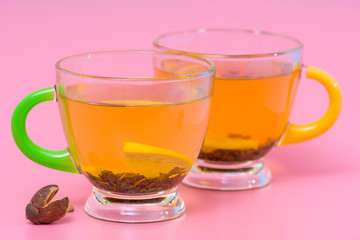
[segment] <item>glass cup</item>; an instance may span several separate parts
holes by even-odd
[[[93,217],[106,220],[124,222],[148,222],[168,220],[182,215],[185,210],[184,202],[177,194],[177,186],[189,171],[198,156],[206,132],[209,114],[209,106],[212,89],[214,66],[210,61],[194,56],[146,51],[107,51],[81,54],[67,57],[56,63],[56,86],[39,90],[30,94],[19,103],[13,114],[12,129],[14,139],[21,151],[30,159],[44,166],[68,172],[84,174],[93,186],[93,191],[90,195],[85,206],[86,212]],[[67,150],[55,151],[44,149],[34,144],[29,138],[25,129],[25,121],[30,110],[39,103],[56,100],[58,104],[63,128],[68,146]],[[180,74],[172,72],[177,70],[177,65],[182,66],[188,64],[196,67],[184,70]],[[165,67],[171,76],[162,76]],[[168,63],[175,64],[170,71]]]
[[[190,172],[184,180],[185,184],[200,188],[223,190],[239,190],[263,187],[271,182],[271,174],[264,162],[264,157],[272,147],[301,142],[315,137],[323,133],[331,127],[339,115],[341,106],[341,93],[335,80],[325,72],[317,68],[303,65],[301,60],[303,47],[300,41],[290,37],[272,33],[252,30],[230,29],[198,29],[164,34],[157,38],[154,42],[155,49],[173,53],[189,54],[202,57],[215,62],[216,68],[209,126],[199,158]],[[301,73],[305,74],[307,78],[317,81],[325,87],[329,95],[330,99],[328,110],[323,117],[314,123],[303,125],[295,125],[288,121],[295,97]]]

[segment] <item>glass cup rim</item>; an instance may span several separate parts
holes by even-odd
[[[210,75],[215,71],[215,64],[211,61],[202,57],[189,54],[185,53],[174,53],[164,52],[153,50],[106,50],[104,51],[94,51],[81,53],[72,55],[62,58],[56,62],[55,67],[59,70],[75,76],[85,77],[106,80],[127,81],[131,80],[140,81],[162,81],[179,82],[190,81]],[[101,76],[81,73],[74,71],[61,67],[61,64],[65,61],[72,58],[79,57],[88,57],[89,55],[104,54],[115,54],[113,53],[122,54],[155,54],[168,55],[183,56],[187,58],[195,59],[209,65],[205,71],[188,74],[181,74],[168,77],[169,76],[163,77],[123,77]]]
[[[166,33],[159,36],[153,41],[153,45],[157,48],[168,52],[182,54],[189,54],[200,57],[211,58],[251,58],[268,57],[272,57],[292,53],[299,51],[303,48],[302,42],[297,39],[290,36],[267,31],[252,29],[223,28],[200,28],[196,29],[192,29],[179,31],[175,31]],[[296,47],[284,50],[271,52],[267,53],[245,54],[238,54],[204,53],[178,50],[163,46],[159,43],[160,39],[165,37],[190,33],[218,32],[222,32],[220,31],[226,32],[230,32],[251,33],[257,35],[265,35],[272,36],[285,39],[290,40],[296,43],[297,45]]]

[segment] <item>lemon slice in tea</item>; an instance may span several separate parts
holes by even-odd
[[[211,136],[207,135],[204,142],[202,149],[203,152],[206,152],[211,151],[215,149],[234,150],[240,150],[253,149],[257,150],[259,146],[258,141],[250,139],[238,138],[230,138],[218,136]]]
[[[128,169],[134,172],[138,172],[143,175],[147,177],[157,177],[161,173],[167,173],[176,167],[183,168],[187,171],[192,167],[193,161],[187,156],[169,149],[138,143],[130,142],[125,142],[123,149],[125,160],[127,164]]]

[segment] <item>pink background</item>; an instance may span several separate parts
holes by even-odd
[[[227,0],[205,1],[185,0],[103,1],[87,0],[37,1],[1,0],[0,5],[0,64],[2,85],[0,129],[1,134],[2,164],[0,179],[1,195],[0,234],[5,239],[200,239],[360,239],[359,221],[360,211],[360,188],[359,97],[360,83],[358,74],[360,50],[360,2],[356,0],[282,0]],[[86,215],[83,206],[92,187],[83,176],[51,170],[31,162],[18,150],[11,136],[10,125],[11,114],[17,103],[31,91],[51,86],[55,83],[54,65],[57,60],[65,56],[88,51],[118,49],[150,49],[154,38],[164,32],[200,27],[225,27],[261,29],[291,35],[301,40],[305,44],[304,63],[325,69],[337,79],[342,89],[344,98],[342,113],[338,121],[330,131],[313,140],[272,150],[267,160],[274,176],[272,185],[258,190],[233,192],[219,192],[193,189],[182,185],[179,190],[187,205],[186,215],[173,221],[147,224],[125,224],[100,221]],[[68,195],[76,210],[54,224],[35,226],[24,219],[24,209],[35,191],[44,185],[53,183],[61,186],[57,197]],[[40,145],[52,149],[60,149],[65,147],[56,103],[47,102],[38,106],[30,114],[27,124],[31,138]],[[327,104],[327,94],[319,84],[304,79],[301,83],[292,117],[297,123],[313,121],[325,112]]]

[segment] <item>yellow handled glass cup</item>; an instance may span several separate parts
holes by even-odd
[[[303,65],[302,60],[302,53],[303,47],[300,41],[290,37],[272,33],[250,30],[226,29],[199,29],[165,34],[157,38],[154,42],[155,49],[175,53],[185,53],[203,57],[214,62],[216,67],[213,96],[208,130],[199,158],[189,174],[185,179],[184,183],[195,187],[222,190],[237,190],[257,188],[267,185],[271,180],[271,173],[264,163],[264,157],[272,147],[295,143],[308,140],[322,134],[332,126],[340,113],[341,103],[341,93],[337,83],[329,74],[317,68]],[[302,73],[308,78],[320,82],[326,89],[330,98],[329,107],[324,116],[314,123],[303,125],[295,125],[288,121],[295,97],[298,84]],[[183,67],[179,72],[197,67],[189,64]],[[173,69],[169,63],[169,69],[165,69],[166,75]]]

